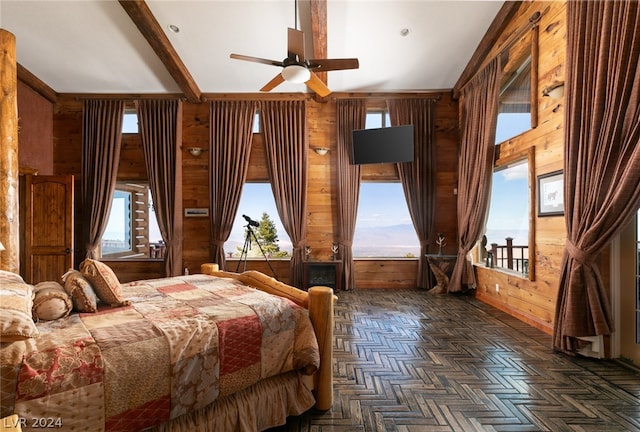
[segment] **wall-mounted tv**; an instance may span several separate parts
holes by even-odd
[[[352,163],[357,165],[366,164],[412,162],[414,158],[414,129],[413,125],[403,125],[390,127],[370,129],[361,129],[352,131]]]

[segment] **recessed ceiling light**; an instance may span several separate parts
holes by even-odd
[[[400,30],[400,32],[401,36],[406,37],[409,33],[410,32],[408,28],[404,28]]]
[[[176,34],[180,32],[180,28],[176,25],[172,24],[169,24],[168,27],[171,32],[176,33]]]

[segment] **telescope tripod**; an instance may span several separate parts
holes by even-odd
[[[236,274],[239,270],[241,262],[244,262],[243,271],[246,271],[246,264],[248,251],[251,250],[252,238],[258,246],[261,253],[268,265],[275,279],[277,279],[277,275],[270,262],[252,228],[250,223],[245,226],[246,230],[246,234],[244,243],[242,251],[236,269]]]

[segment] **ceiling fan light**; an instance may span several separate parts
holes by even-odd
[[[299,65],[291,65],[286,67],[282,70],[281,74],[284,79],[289,82],[300,83],[305,83],[310,79],[311,75],[310,71],[306,67]]]

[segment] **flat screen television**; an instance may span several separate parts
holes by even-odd
[[[352,162],[354,165],[386,163],[412,162],[414,158],[414,129],[413,125],[403,125],[390,127],[370,129],[360,129],[352,131]]]

